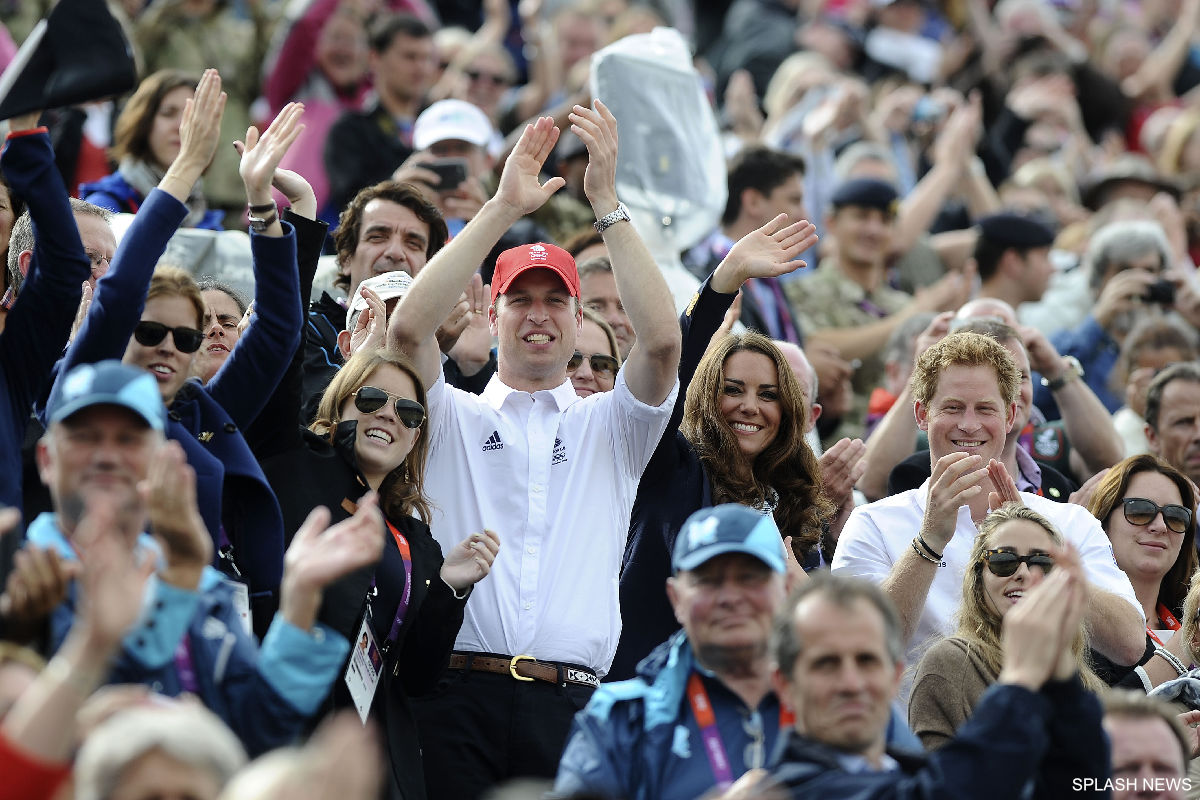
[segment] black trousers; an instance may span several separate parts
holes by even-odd
[[[432,694],[413,700],[421,744],[428,800],[475,800],[492,787],[514,777],[553,778],[575,713],[583,708],[594,691],[592,687],[570,683],[561,686],[539,681],[519,681],[507,675],[451,669]]]

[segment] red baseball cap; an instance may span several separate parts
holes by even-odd
[[[561,248],[551,244],[535,243],[511,248],[501,253],[497,259],[491,286],[491,300],[494,304],[499,295],[505,293],[516,278],[525,271],[531,269],[551,269],[561,278],[572,297],[578,298],[580,294],[579,276],[575,262],[571,255]]]

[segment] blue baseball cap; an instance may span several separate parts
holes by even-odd
[[[66,374],[51,397],[47,410],[49,424],[55,424],[86,408],[97,405],[113,405],[127,408],[143,419],[150,428],[161,432],[165,428],[166,412],[155,378],[145,370],[125,365],[116,360],[106,360],[95,363],[79,365]]]
[[[672,563],[674,572],[693,570],[714,557],[728,553],[743,553],[756,557],[777,573],[786,573],[786,561],[782,536],[772,517],[741,504],[724,504],[699,510],[687,519],[676,538]]]

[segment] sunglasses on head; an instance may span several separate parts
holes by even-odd
[[[981,559],[992,574],[1001,577],[1010,577],[1017,571],[1021,563],[1025,563],[1029,569],[1039,567],[1044,575],[1048,574],[1052,569],[1055,563],[1053,557],[1046,553],[1033,553],[1022,556],[1008,550],[986,550]]]
[[[1168,504],[1160,506],[1150,499],[1130,497],[1122,501],[1124,517],[1131,524],[1141,526],[1150,524],[1161,511],[1166,527],[1173,532],[1183,534],[1190,528],[1192,520],[1192,512],[1186,507],[1176,504]]]
[[[135,340],[143,346],[152,347],[161,343],[169,332],[172,336],[176,349],[184,353],[194,353],[199,349],[204,339],[204,335],[202,331],[182,326],[172,328],[161,323],[149,321],[140,321],[135,327],[133,332]]]
[[[611,356],[600,354],[592,354],[588,359],[592,372],[603,374],[612,377],[617,373],[619,366],[617,359]],[[567,364],[567,373],[574,373],[582,364],[585,356],[576,350]]]
[[[396,416],[405,427],[412,429],[419,428],[425,419],[425,410],[417,401],[395,396],[377,387],[363,386],[354,393],[355,407],[364,414],[374,413],[385,406],[389,399],[394,399],[394,405]]]

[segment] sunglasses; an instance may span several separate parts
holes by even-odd
[[[204,339],[204,335],[202,331],[182,326],[172,328],[161,323],[149,321],[139,321],[135,327],[133,333],[135,340],[143,346],[152,347],[161,343],[169,332],[172,336],[176,349],[184,353],[194,353],[199,349]]]
[[[412,429],[419,428],[425,419],[425,410],[419,403],[413,400],[395,396],[377,387],[365,386],[354,392],[355,407],[364,414],[374,413],[385,406],[389,399],[394,399],[394,404],[396,416],[405,427]]]
[[[620,367],[617,359],[611,356],[600,354],[592,354],[588,359],[592,372],[614,377]],[[582,365],[584,358],[582,353],[575,351],[567,364],[567,373],[573,373]]]
[[[1023,556],[1008,550],[988,550],[983,553],[982,560],[992,574],[1001,577],[1009,577],[1015,574],[1021,563],[1025,563],[1029,569],[1039,566],[1044,576],[1052,570],[1055,562],[1051,555],[1044,553],[1034,553]]]
[[[1123,503],[1123,511],[1126,521],[1133,525],[1142,526],[1150,524],[1161,511],[1164,522],[1170,531],[1181,534],[1186,533],[1192,522],[1192,512],[1186,507],[1176,504],[1169,504],[1160,506],[1153,501],[1143,498],[1124,498]]]

